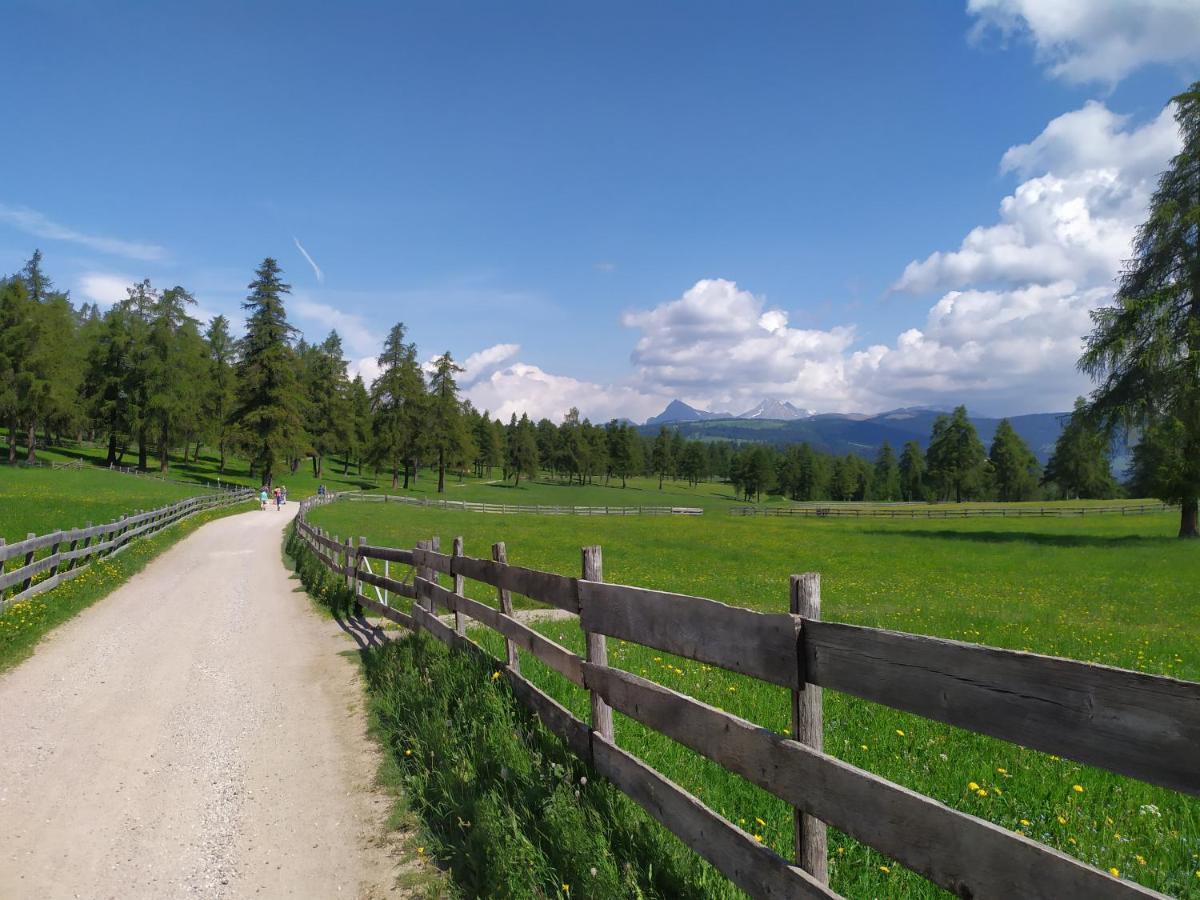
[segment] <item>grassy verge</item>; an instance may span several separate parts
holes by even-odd
[[[951,523],[758,520],[572,519],[481,515],[397,506],[340,503],[314,510],[312,521],[338,534],[364,534],[372,543],[406,548],[422,537],[463,535],[469,554],[486,556],[491,541],[505,540],[512,563],[578,575],[580,545],[603,544],[606,579],[708,597],[770,611],[786,610],[788,573],[812,569],[823,573],[824,618],[1071,657],[1200,681],[1194,622],[1200,552],[1173,537],[1173,515],[1062,520],[965,520]],[[1200,800],[828,691],[825,695],[825,747],[831,755],[1170,895],[1200,898]],[[779,800],[636,723],[616,716],[618,743],[695,793],[705,802],[785,854],[791,841],[791,811]],[[611,663],[778,731],[788,728],[789,700],[784,690],[628,643],[610,641]],[[833,886],[846,896],[926,897],[943,895],[919,877],[835,831],[830,837]],[[523,653],[522,672],[582,718],[587,712],[587,695]],[[557,621],[535,626],[557,641],[582,653],[582,637],[576,621]],[[495,605],[495,589],[467,581],[468,595]],[[500,639],[481,631],[473,636],[502,658]]]
[[[511,898],[566,896],[605,898],[731,898],[741,896],[724,878],[576,757],[515,699],[493,665],[478,657],[450,650],[426,635],[403,634],[380,648],[361,653],[368,690],[372,732],[386,753],[381,778],[402,792],[392,824],[400,826],[416,815],[425,834],[417,852],[448,871],[460,895]],[[350,614],[352,598],[342,581],[326,573],[313,554],[293,538],[286,550],[314,601],[334,615]]]
[[[148,538],[134,541],[126,550],[114,557],[96,560],[79,576],[48,592],[17,603],[0,615],[0,673],[32,654],[38,642],[51,630],[102,598],[144,567],[156,556],[207,522],[252,508],[248,503],[203,512],[168,527]]]

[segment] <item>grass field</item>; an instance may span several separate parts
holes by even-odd
[[[0,536],[10,542],[24,539],[29,532],[43,534],[57,530],[82,526],[89,521],[96,525],[109,522],[138,509],[153,509],[185,498],[212,491],[199,486],[179,484],[89,468],[60,470],[0,466]]]
[[[319,484],[324,483],[329,491],[373,489],[382,484],[366,469],[361,477],[355,475],[353,466],[348,475],[342,475],[342,464],[328,459],[322,479],[314,479],[309,462],[300,466],[294,475],[285,471],[276,473],[275,483],[288,485],[289,498],[298,499],[315,494]],[[212,448],[203,448],[199,460],[184,462],[180,457],[171,456],[168,478],[179,481],[209,484],[218,480],[223,484],[234,484],[258,488],[262,481],[250,477],[248,464],[244,460],[228,457],[225,472],[218,472],[218,458]],[[81,461],[86,465],[102,467],[106,456],[106,449],[102,444],[38,449],[39,460],[58,462]],[[158,458],[151,455],[148,462],[152,470],[145,476],[137,476],[152,481],[157,475]],[[124,466],[136,466],[136,453],[127,453],[123,461]],[[0,442],[0,456],[6,457],[6,445]]]
[[[437,533],[444,542],[463,534],[468,554],[486,555],[491,541],[505,540],[511,563],[578,575],[580,546],[602,544],[606,580],[700,595],[765,610],[786,610],[788,574],[811,569],[822,573],[824,618],[1058,655],[1200,681],[1200,658],[1195,627],[1198,548],[1174,539],[1178,516],[1168,513],[1125,518],[937,521],[749,520],[729,517],[628,519],[497,516],[396,506],[340,503],[314,510],[312,521],[343,537],[365,535],[373,543],[404,547]],[[954,806],[1035,838],[1082,859],[1175,896],[1200,897],[1200,800],[826,691],[826,749],[834,755]],[[786,854],[790,843],[790,811],[782,802],[619,715],[618,741]],[[782,732],[789,722],[787,692],[701,665],[613,640],[609,661]],[[938,896],[929,883],[843,836],[831,831],[833,886],[848,896]],[[582,716],[588,707],[583,693],[527,657],[522,669]],[[539,626],[557,640],[581,652],[580,629],[571,621]],[[491,589],[468,582],[468,595],[494,602]]]

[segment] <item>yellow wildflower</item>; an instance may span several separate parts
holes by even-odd
[[[1146,865],[1146,861],[1143,855],[1137,854],[1136,853],[1135,858],[1138,863],[1143,866]]]
[[[980,789],[976,791],[978,796],[983,797],[988,797],[988,791],[984,789]]]
[[[1074,784],[1072,787],[1072,790],[1077,793],[1083,793],[1084,789],[1082,785],[1078,784]]]
[[[754,835],[753,836],[755,841],[760,843],[763,841],[763,837],[760,835],[756,834]]]
[[[1057,820],[1060,825],[1067,825],[1067,819],[1060,815],[1057,816]]]
[[[1021,825],[1027,827],[1031,826],[1031,822],[1029,820],[1025,819],[1021,819],[1020,822]]]
[[[493,681],[497,680],[500,676],[501,675],[500,671],[495,671],[492,675],[491,677]]]
[[[755,821],[761,826],[765,828],[767,824],[763,819],[759,817],[755,817]]]
[[[973,781],[968,784],[969,790],[973,791],[977,791],[980,789],[980,785]]]
[[[879,866],[879,870],[885,874],[890,874],[890,868],[885,865]]]
[[[1108,871],[1112,876],[1116,877],[1120,877],[1120,870],[1116,867],[1110,867]]]
[[[896,734],[902,737],[906,736],[904,731],[900,729],[896,729]]]

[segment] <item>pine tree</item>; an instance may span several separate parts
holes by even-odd
[[[531,479],[536,475],[538,466],[538,448],[534,426],[524,412],[518,421],[514,414],[510,423],[508,445],[508,463],[510,474],[515,475],[515,486],[519,486],[522,473]]]
[[[465,442],[465,429],[459,401],[456,375],[465,370],[452,359],[450,351],[446,351],[433,362],[434,371],[431,377],[428,428],[428,440],[431,451],[436,454],[438,470],[437,493],[445,493],[445,473],[448,460],[461,451]]]
[[[290,287],[282,282],[280,268],[274,259],[268,257],[262,262],[249,286],[250,293],[243,306],[249,313],[237,368],[237,386],[234,419],[250,454],[252,469],[259,471],[264,484],[271,485],[279,461],[296,455],[305,438],[304,423],[301,416],[302,401],[291,343],[295,330],[287,321],[283,295],[290,292]]]
[[[925,496],[925,465],[924,456],[917,441],[913,440],[905,443],[899,463],[901,499],[905,501],[912,502],[923,500]]]
[[[410,472],[419,451],[427,405],[424,377],[418,362],[415,344],[405,341],[406,332],[403,323],[397,323],[390,330],[378,360],[380,374],[372,383],[370,393],[372,420],[372,438],[368,457],[378,466],[386,466],[391,472],[393,490],[397,485],[399,473],[403,468],[403,489],[409,488]]]
[[[881,446],[876,459],[871,494],[873,499],[889,502],[899,500],[901,496],[899,467],[890,443],[885,440]]]
[[[1012,427],[1006,417],[998,425],[988,454],[999,501],[1017,501],[1031,499],[1036,492],[1039,482],[1040,468],[1036,458],[1025,442]]]
[[[226,456],[231,436],[231,426],[230,419],[234,404],[234,380],[235,344],[229,330],[229,323],[225,316],[219,314],[211,320],[205,334],[209,371],[204,407],[208,436],[216,442],[218,453],[218,473],[225,473]]]
[[[1116,497],[1117,486],[1111,472],[1110,453],[1110,442],[1088,415],[1085,400],[1079,397],[1075,402],[1074,411],[1067,420],[1056,442],[1054,450],[1044,469],[1042,484],[1055,484],[1064,498],[1098,499]]]
[[[930,479],[938,486],[941,500],[953,497],[957,503],[973,495],[978,489],[982,478],[985,459],[985,453],[974,426],[970,421],[965,406],[958,406],[950,416],[941,415],[935,420],[929,446],[926,455],[926,464]]]
[[[653,445],[651,462],[654,473],[659,477],[659,490],[662,490],[664,477],[673,471],[674,463],[672,452],[673,445],[670,433],[666,427],[662,425]]]
[[[1133,257],[1122,272],[1114,304],[1092,312],[1094,327],[1078,365],[1099,382],[1089,404],[1089,414],[1110,430],[1142,429],[1170,463],[1148,468],[1154,478],[1146,485],[1162,500],[1181,504],[1179,537],[1200,539],[1200,217],[1200,81],[1186,91],[1172,99],[1183,145],[1161,177],[1150,202],[1149,217],[1136,234]]]

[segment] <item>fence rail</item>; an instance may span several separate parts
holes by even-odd
[[[1064,659],[820,620],[818,575],[793,576],[791,614],[762,613],[701,598],[603,582],[599,547],[584,548],[581,578],[508,565],[503,545],[494,545],[491,559],[467,557],[458,538],[451,555],[438,551],[436,538],[407,551],[338,541],[307,522],[308,509],[332,496],[301,502],[297,532],[328,569],[346,578],[362,608],[503,665],[466,636],[467,617],[502,634],[509,648],[502,670],[515,695],[574,751],[746,892],[756,897],[836,897],[826,884],[824,826],[832,825],[960,897],[1106,898],[1163,896],[989,822],[956,810],[822,752],[819,690],[837,690],[966,729],[1053,753],[1184,793],[1200,794],[1200,684]],[[787,802],[797,810],[796,862],[773,853],[676,784],[617,746],[610,727],[614,709],[703,755]],[[785,736],[607,664],[606,637],[616,637],[792,689],[793,733]],[[578,615],[589,651],[580,657],[511,616],[511,592]],[[522,676],[514,644],[592,695],[592,722],[585,724]],[[373,559],[412,565],[412,580],[363,575]],[[462,596],[466,577],[496,587],[500,609]],[[414,602],[403,610],[392,607],[387,593],[367,598],[361,585],[379,586]],[[436,615],[438,607],[456,616],[453,628]],[[439,583],[439,574],[453,577],[453,590]]]
[[[339,496],[350,501],[363,502],[396,502],[419,506],[496,514],[528,514],[570,516],[698,516],[704,513],[703,508],[689,507],[641,506],[624,507],[620,506],[588,506],[530,505],[483,503],[468,501],[434,500],[396,495],[356,492],[342,492]]]
[[[9,544],[0,537],[0,612],[19,601],[49,590],[81,573],[93,558],[118,554],[135,538],[146,536],[197,512],[246,500],[253,495],[250,489],[189,498],[157,509],[125,516],[106,524],[63,530],[41,535],[30,533],[25,540]],[[6,564],[13,559],[19,560],[19,566],[5,572]],[[35,581],[41,574],[47,572],[48,577]]]
[[[962,507],[958,506],[907,508],[903,505],[871,507],[863,506],[821,506],[754,507],[750,506],[729,508],[729,514],[737,516],[793,517],[889,518],[938,519],[988,517],[1078,517],[1107,514],[1134,515],[1160,512],[1176,508],[1168,504],[1155,503],[1151,504],[1129,504],[1106,506],[1077,506],[1031,507],[1023,506],[989,507]]]

